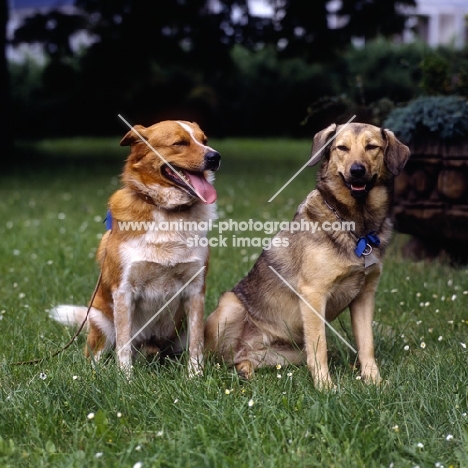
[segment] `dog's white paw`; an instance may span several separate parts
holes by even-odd
[[[188,367],[188,374],[189,378],[192,378],[203,375],[203,364],[199,359],[195,358],[190,358],[189,364]]]

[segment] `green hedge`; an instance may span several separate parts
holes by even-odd
[[[441,140],[445,142],[456,142],[464,138],[468,137],[468,101],[462,97],[456,96],[427,96],[418,98],[410,102],[407,106],[394,109],[385,121],[384,126],[390,128],[404,143],[419,143],[427,139],[434,139]]]

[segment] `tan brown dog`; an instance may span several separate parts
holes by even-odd
[[[308,230],[283,230],[277,234],[277,246],[263,252],[249,273],[230,291],[221,296],[217,309],[208,317],[205,329],[206,349],[217,354],[228,363],[233,364],[242,376],[250,379],[255,368],[262,366],[297,364],[306,361],[317,387],[328,387],[332,385],[327,362],[326,323],[336,318],[344,309],[349,308],[363,379],[377,383],[381,380],[374,356],[373,332],[374,298],[382,268],[382,258],[391,236],[392,228],[390,213],[394,177],[402,170],[409,156],[409,149],[395,138],[391,131],[365,124],[353,123],[346,126],[332,125],[317,134],[314,139],[313,154],[317,152],[336,134],[335,140],[323,150],[324,158],[316,187],[299,207],[292,221],[316,227],[315,232]],[[319,162],[318,156],[312,158],[309,165]],[[352,231],[340,227],[355,227]]]
[[[220,155],[207,144],[206,136],[197,124],[184,121],[163,121],[147,128],[137,125],[123,137],[120,145],[132,147],[122,177],[123,187],[112,195],[109,202],[109,210],[113,220],[112,227],[102,238],[97,256],[101,268],[102,278],[89,315],[89,333],[87,339],[86,354],[98,359],[106,349],[115,346],[120,367],[127,371],[131,368],[132,356],[140,348],[152,354],[176,354],[188,348],[190,358],[189,371],[193,375],[202,369],[205,280],[209,256],[207,243],[193,247],[190,242],[195,236],[206,237],[204,224],[215,217],[216,192],[212,185],[213,173],[220,166]],[[52,317],[65,324],[82,323],[86,315],[87,307],[59,306],[51,312]]]

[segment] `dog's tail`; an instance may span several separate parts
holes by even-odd
[[[64,305],[60,305],[50,310],[49,315],[52,319],[66,326],[79,326],[85,321],[87,314],[88,309],[86,306]]]

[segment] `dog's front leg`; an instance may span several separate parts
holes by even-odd
[[[119,366],[127,375],[131,375],[132,361],[132,351],[131,344],[132,338],[131,334],[132,312],[132,302],[131,293],[128,291],[117,290],[113,295],[114,307],[114,322],[116,337],[116,350]]]
[[[315,385],[320,389],[333,388],[333,383],[329,374],[327,355],[326,332],[324,319],[326,303],[324,299],[324,295],[319,294],[315,291],[304,295],[305,302],[301,301],[300,306],[304,330],[304,337],[307,360],[307,364],[314,380]]]
[[[374,354],[374,345],[372,325],[374,315],[375,297],[375,293],[380,275],[380,269],[376,268],[375,272],[368,276],[364,287],[359,295],[350,305],[351,320],[353,332],[356,341],[358,352],[358,356],[361,367],[361,374],[364,380],[373,383],[380,383],[381,379],[379,371]]]
[[[188,337],[188,350],[189,356],[188,371],[190,377],[201,374],[203,369],[204,334],[204,295],[201,291],[200,293],[191,295],[185,302],[185,306],[187,315]]]

